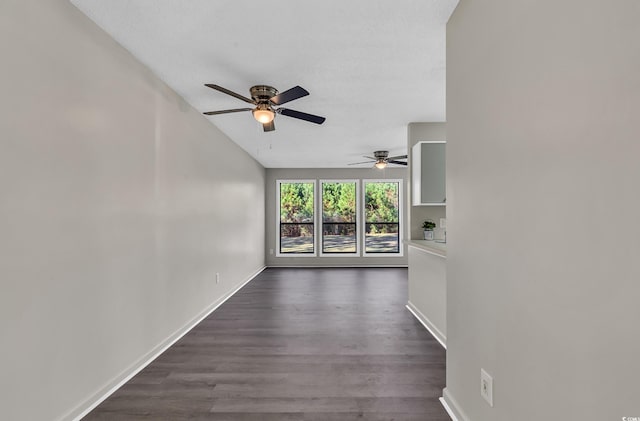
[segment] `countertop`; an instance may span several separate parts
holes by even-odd
[[[431,254],[446,258],[446,243],[442,243],[435,240],[407,240],[406,243],[410,246],[412,246],[427,252]]]

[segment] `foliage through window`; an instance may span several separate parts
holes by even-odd
[[[354,181],[326,181],[322,183],[322,254],[332,253],[353,254],[358,253],[357,244],[357,212],[356,201],[357,193],[356,188],[358,184]]]
[[[400,187],[399,182],[369,182],[365,181],[364,186],[365,226],[365,253],[400,253],[400,237],[399,233],[400,225],[400,209],[399,205],[400,201]]]
[[[282,254],[315,254],[314,243],[315,245],[314,234],[315,229],[314,222],[314,192],[315,182],[279,182],[279,204],[280,218],[279,223],[280,233],[279,252]]]

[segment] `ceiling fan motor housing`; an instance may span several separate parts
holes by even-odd
[[[388,151],[375,151],[374,153],[374,157],[379,160],[383,160],[387,158],[388,156]]]
[[[278,94],[278,90],[270,86],[264,85],[257,85],[250,88],[250,92],[251,96],[256,102],[261,103],[268,103],[270,99]]]

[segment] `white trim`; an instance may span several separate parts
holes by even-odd
[[[446,401],[443,397],[440,397],[439,400],[441,404],[444,408],[445,410],[452,420],[453,421],[459,421],[458,419],[451,408],[449,406]]]
[[[360,210],[360,179],[320,179],[318,183],[318,190],[319,196],[317,214],[319,232],[318,239],[318,253],[320,257],[336,257],[340,258],[349,257],[353,258],[362,256],[361,239],[360,230],[364,228],[364,224],[361,224],[359,219],[361,215]],[[355,183],[356,215],[356,219],[355,223],[356,229],[356,252],[352,253],[327,253],[323,252],[323,195],[323,183]]]
[[[267,266],[263,266],[242,282],[230,292],[224,295],[214,302],[200,313],[132,364],[126,369],[111,380],[94,394],[61,417],[57,420],[68,420],[79,421],[91,411],[142,370],[160,355],[190,331],[238,291],[265,270]]]
[[[404,257],[404,238],[403,234],[404,228],[403,214],[404,214],[403,191],[404,187],[403,183],[403,179],[362,179],[362,189],[361,200],[363,204],[361,213],[362,221],[362,256],[370,258],[373,257]],[[368,183],[398,183],[398,249],[398,253],[366,253],[366,212],[364,204],[365,203],[366,185]]]
[[[276,182],[276,228],[275,230],[276,244],[275,257],[318,257],[318,226],[317,209],[318,184],[316,179],[278,179]],[[313,198],[314,202],[313,204],[314,216],[313,214],[314,234],[313,245],[314,253],[281,253],[280,250],[280,187],[282,183],[310,183],[314,185]]]
[[[461,409],[457,402],[452,396],[446,387],[443,391],[443,395],[440,399],[440,401],[449,415],[453,421],[470,421],[470,419]]]
[[[406,307],[416,318],[430,333],[443,347],[446,351],[446,335],[441,332],[412,302],[408,300]]]

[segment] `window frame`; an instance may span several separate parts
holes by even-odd
[[[362,250],[362,257],[404,257],[404,246],[403,229],[404,225],[403,216],[405,203],[403,201],[403,179],[362,179],[361,197],[362,209],[361,215],[362,227]],[[366,183],[398,183],[398,252],[389,253],[371,252],[366,252],[366,226],[367,222],[366,217],[366,210],[364,205],[366,202]]]
[[[318,184],[316,179],[280,179],[276,181],[276,257],[318,257],[318,224],[317,220],[318,198]],[[313,253],[281,253],[281,184],[313,184],[313,208],[314,212],[313,219]]]
[[[308,179],[276,179],[276,200],[275,237],[276,244],[275,257],[306,257],[310,258],[325,257],[350,257],[354,258],[369,257],[404,257],[404,214],[405,210],[404,195],[404,180],[396,178],[384,179],[373,178],[341,179]],[[322,253],[322,228],[323,224],[322,205],[322,182],[356,182],[356,253]],[[280,253],[281,244],[280,195],[281,185],[288,183],[308,183],[313,185],[314,196],[313,210],[314,208],[313,223],[314,227],[313,232],[313,253]],[[366,252],[366,210],[365,205],[366,183],[398,183],[398,252],[388,253]]]
[[[318,226],[320,229],[320,233],[317,237],[318,241],[318,251],[320,257],[336,257],[340,258],[345,257],[362,257],[362,237],[361,233],[362,229],[360,220],[361,214],[360,210],[361,206],[360,179],[320,179],[318,182],[318,190],[320,193],[320,197],[318,201],[318,207],[317,214],[319,218]],[[323,252],[324,238],[324,228],[323,201],[322,195],[324,191],[323,186],[324,183],[355,183],[355,191],[356,207],[355,212],[356,248],[356,252]]]

